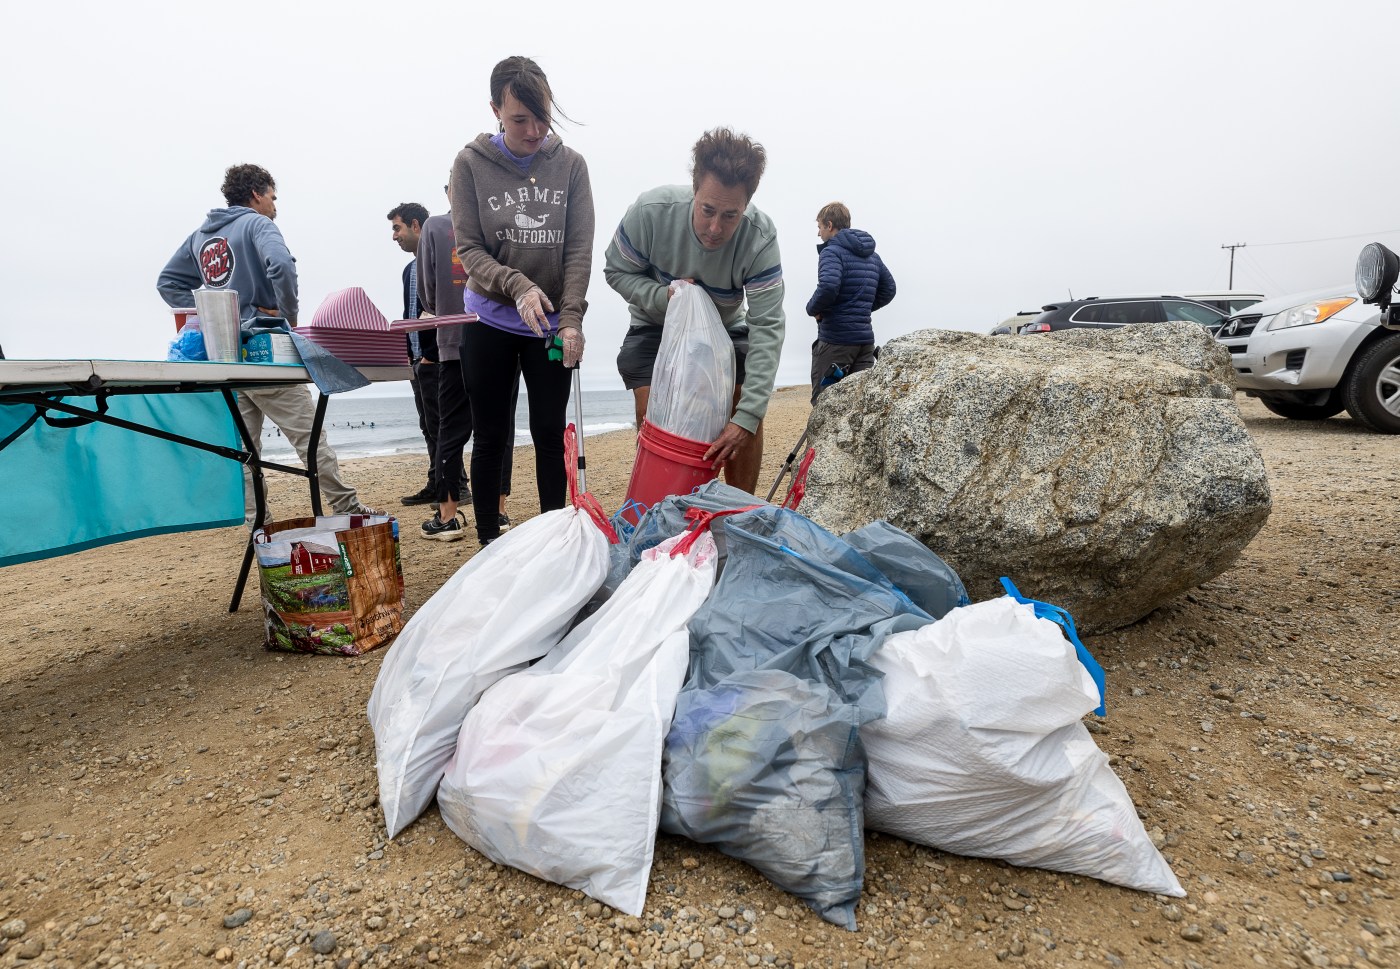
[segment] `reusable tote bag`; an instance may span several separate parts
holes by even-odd
[[[257,530],[253,538],[264,610],[266,647],[271,650],[334,655],[357,656],[386,644],[403,629],[404,585],[400,563],[397,520],[388,516],[338,515],[283,520]]]

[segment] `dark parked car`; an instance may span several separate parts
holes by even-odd
[[[1197,323],[1213,333],[1226,318],[1225,314],[1206,304],[1175,296],[1164,295],[1155,297],[1094,297],[1044,305],[1039,315],[1018,330],[1018,334],[1044,333],[1073,328],[1108,329],[1144,322],[1181,321]]]
[[[995,326],[989,331],[989,335],[1013,335],[1017,333],[1020,327],[1040,314],[1040,310],[1033,311],[1019,311],[1016,315],[1005,320]]]

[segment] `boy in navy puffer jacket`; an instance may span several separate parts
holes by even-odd
[[[820,239],[817,289],[807,303],[806,312],[818,322],[818,336],[812,347],[812,367],[813,403],[820,392],[823,376],[835,365],[846,375],[871,368],[875,360],[875,345],[871,313],[890,303],[896,292],[894,279],[875,249],[875,239],[865,231],[852,229],[849,209],[843,203],[833,202],[822,208],[816,217]]]

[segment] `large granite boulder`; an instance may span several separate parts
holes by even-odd
[[[1024,594],[1068,608],[1085,632],[1103,632],[1134,622],[1162,603],[1226,570],[1266,521],[1271,502],[1263,460],[1238,415],[1228,354],[1199,325],[1165,322],[1105,331],[1072,330],[1020,338],[926,329],[885,343],[876,367],[827,388],[811,415],[809,443],[817,450],[801,512],[840,533],[883,518],[917,537],[956,568],[975,601],[1001,594],[998,576],[1010,576]]]

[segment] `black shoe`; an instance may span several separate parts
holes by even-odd
[[[498,514],[499,531],[503,532],[508,531],[511,527],[512,524],[510,518],[503,512]]]
[[[432,503],[436,500],[435,493],[428,488],[425,487],[415,494],[403,497],[400,500],[403,505],[408,506]]]
[[[424,537],[432,540],[445,541],[457,541],[465,537],[465,514],[459,511],[456,516],[445,522],[436,515],[421,527],[421,531]]]

